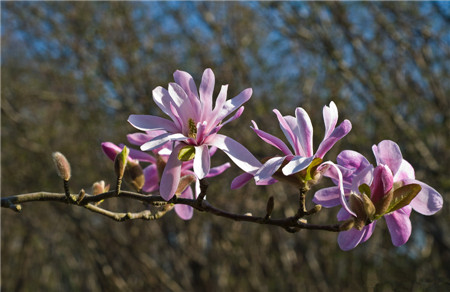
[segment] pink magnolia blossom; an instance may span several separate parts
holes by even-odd
[[[411,235],[411,223],[409,217],[413,208],[416,212],[426,215],[432,215],[442,208],[443,200],[441,195],[435,190],[426,184],[415,179],[414,169],[403,157],[397,144],[393,141],[385,140],[372,147],[378,166],[374,168],[366,158],[357,152],[347,150],[340,153],[337,158],[338,167],[341,171],[344,190],[348,197],[352,194],[362,198],[363,194],[360,193],[360,186],[365,184],[370,186],[370,199],[372,203],[383,210],[378,210],[374,220],[360,229],[355,228],[339,233],[338,242],[342,250],[349,250],[366,241],[371,237],[377,221],[381,217],[385,218],[393,243],[396,247],[405,244]],[[420,186],[417,195],[405,206],[399,209],[393,208],[394,211],[381,208],[381,202],[387,198],[395,191],[403,187],[414,186]],[[326,207],[332,207],[341,204],[341,193],[338,187],[331,187],[316,191],[313,201]],[[345,220],[357,214],[348,210],[348,205],[344,205],[338,214],[338,220]],[[340,179],[332,169],[324,173],[337,184]]]
[[[179,156],[183,153],[189,152],[193,153],[193,171],[199,179],[205,178],[210,170],[210,146],[214,146],[226,153],[237,166],[246,171],[255,171],[261,164],[246,148],[231,138],[217,133],[223,126],[239,117],[245,108],[240,106],[251,98],[252,89],[246,89],[231,100],[226,100],[228,85],[222,86],[213,108],[213,94],[215,82],[215,78],[211,69],[206,69],[203,74],[202,80],[198,91],[191,74],[179,70],[174,73],[175,83],[168,84],[168,90],[158,87],[153,90],[153,99],[158,106],[171,120],[149,115],[130,115],[128,122],[139,130],[147,131],[162,130],[162,134],[148,141],[141,146],[141,150],[146,151],[155,149],[168,142],[174,142],[173,150],[169,157],[161,179],[160,190],[161,196],[168,201],[173,195],[177,187],[180,177],[182,162]],[[222,121],[228,116],[237,109],[235,114],[227,120]]]
[[[281,139],[259,129],[256,123],[252,121],[254,127],[252,128],[261,139],[283,152],[284,156],[276,156],[269,159],[253,174],[244,174],[236,178],[233,185],[235,187],[239,187],[244,184],[254,175],[256,182],[268,182],[271,177],[282,167],[282,174],[288,176],[297,173],[307,168],[316,157],[322,159],[327,152],[333,147],[335,143],[345,136],[352,128],[350,121],[344,120],[337,128],[338,112],[335,102],[331,102],[329,106],[324,106],[323,111],[323,117],[325,125],[325,135],[316,152],[313,151],[313,127],[309,116],[303,108],[298,107],[295,112],[295,117],[291,116],[282,116],[277,109],[273,110],[277,117],[281,128],[284,134],[292,148],[293,153],[289,148]]]
[[[130,148],[129,161],[142,162],[146,162],[151,163],[143,169],[145,181],[142,191],[148,193],[157,192],[160,187],[160,179],[158,169],[158,165],[156,156],[160,158],[165,164],[171,155],[171,146],[169,142],[158,149],[153,151],[154,156],[144,152]],[[104,152],[110,159],[114,161],[116,155],[123,150],[123,145],[118,146],[110,142],[102,142],[102,148]],[[192,218],[193,214],[193,209],[191,206],[180,204],[176,204],[174,208],[179,217],[184,220],[188,220]],[[141,141],[147,141],[153,137],[156,133],[145,134],[141,133],[128,134],[129,142],[136,145],[142,145]],[[230,165],[228,162],[219,166],[211,168],[206,178],[216,176],[224,172]],[[195,175],[192,171],[193,163],[192,161],[182,162],[180,173],[180,177],[191,174],[195,176]],[[189,186],[180,195],[181,198],[193,199],[194,195],[191,187]],[[197,197],[200,191],[197,178],[195,193],[195,197]],[[210,154],[211,155],[215,154],[215,149],[211,149]]]

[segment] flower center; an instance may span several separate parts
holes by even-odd
[[[197,128],[196,124],[192,118],[191,117],[188,121],[188,126],[189,130],[188,137],[195,139],[197,135]]]

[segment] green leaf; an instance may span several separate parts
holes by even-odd
[[[363,184],[358,187],[360,193],[363,194],[367,195],[370,199],[371,195],[371,191],[370,188],[367,184]]]
[[[388,209],[386,212],[387,213],[393,212],[410,204],[410,203],[417,195],[421,190],[422,189],[420,185],[416,184],[410,184],[401,187],[395,190],[393,196],[392,200]]]
[[[187,146],[186,146],[181,149],[178,154],[178,159],[181,161],[188,161],[194,158],[195,156],[195,147],[191,145]]]
[[[312,176],[317,168],[323,160],[320,158],[315,158],[310,164],[307,168],[306,171],[305,181],[308,181],[313,179],[313,177]]]

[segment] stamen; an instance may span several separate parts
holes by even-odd
[[[196,124],[193,119],[190,118],[188,121],[188,125],[189,129],[188,137],[195,139],[197,135],[197,128]]]

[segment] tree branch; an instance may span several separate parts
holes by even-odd
[[[222,210],[212,205],[207,201],[203,200],[181,198],[174,196],[171,200],[165,201],[160,195],[145,195],[138,193],[127,191],[120,191],[117,197],[116,191],[112,190],[98,195],[92,195],[81,192],[78,194],[70,194],[71,200],[67,200],[66,193],[39,192],[15,195],[1,198],[1,207],[15,210],[20,209],[20,204],[41,201],[50,201],[64,203],[73,205],[83,207],[93,212],[103,215],[116,221],[123,221],[136,219],[151,220],[159,219],[172,209],[174,204],[181,204],[188,205],[199,211],[210,213],[217,216],[222,217],[236,221],[242,221],[261,224],[277,226],[283,228],[289,232],[297,232],[302,229],[315,230],[322,230],[334,232],[342,231],[342,227],[340,223],[332,225],[320,225],[310,224],[296,214],[295,216],[277,219],[273,219],[267,216],[262,217],[245,214],[237,214]],[[125,198],[150,204],[154,206],[160,207],[160,209],[154,213],[147,209],[137,213],[125,212],[114,212],[92,204],[97,203],[112,198]],[[309,211],[302,215],[311,214]]]

